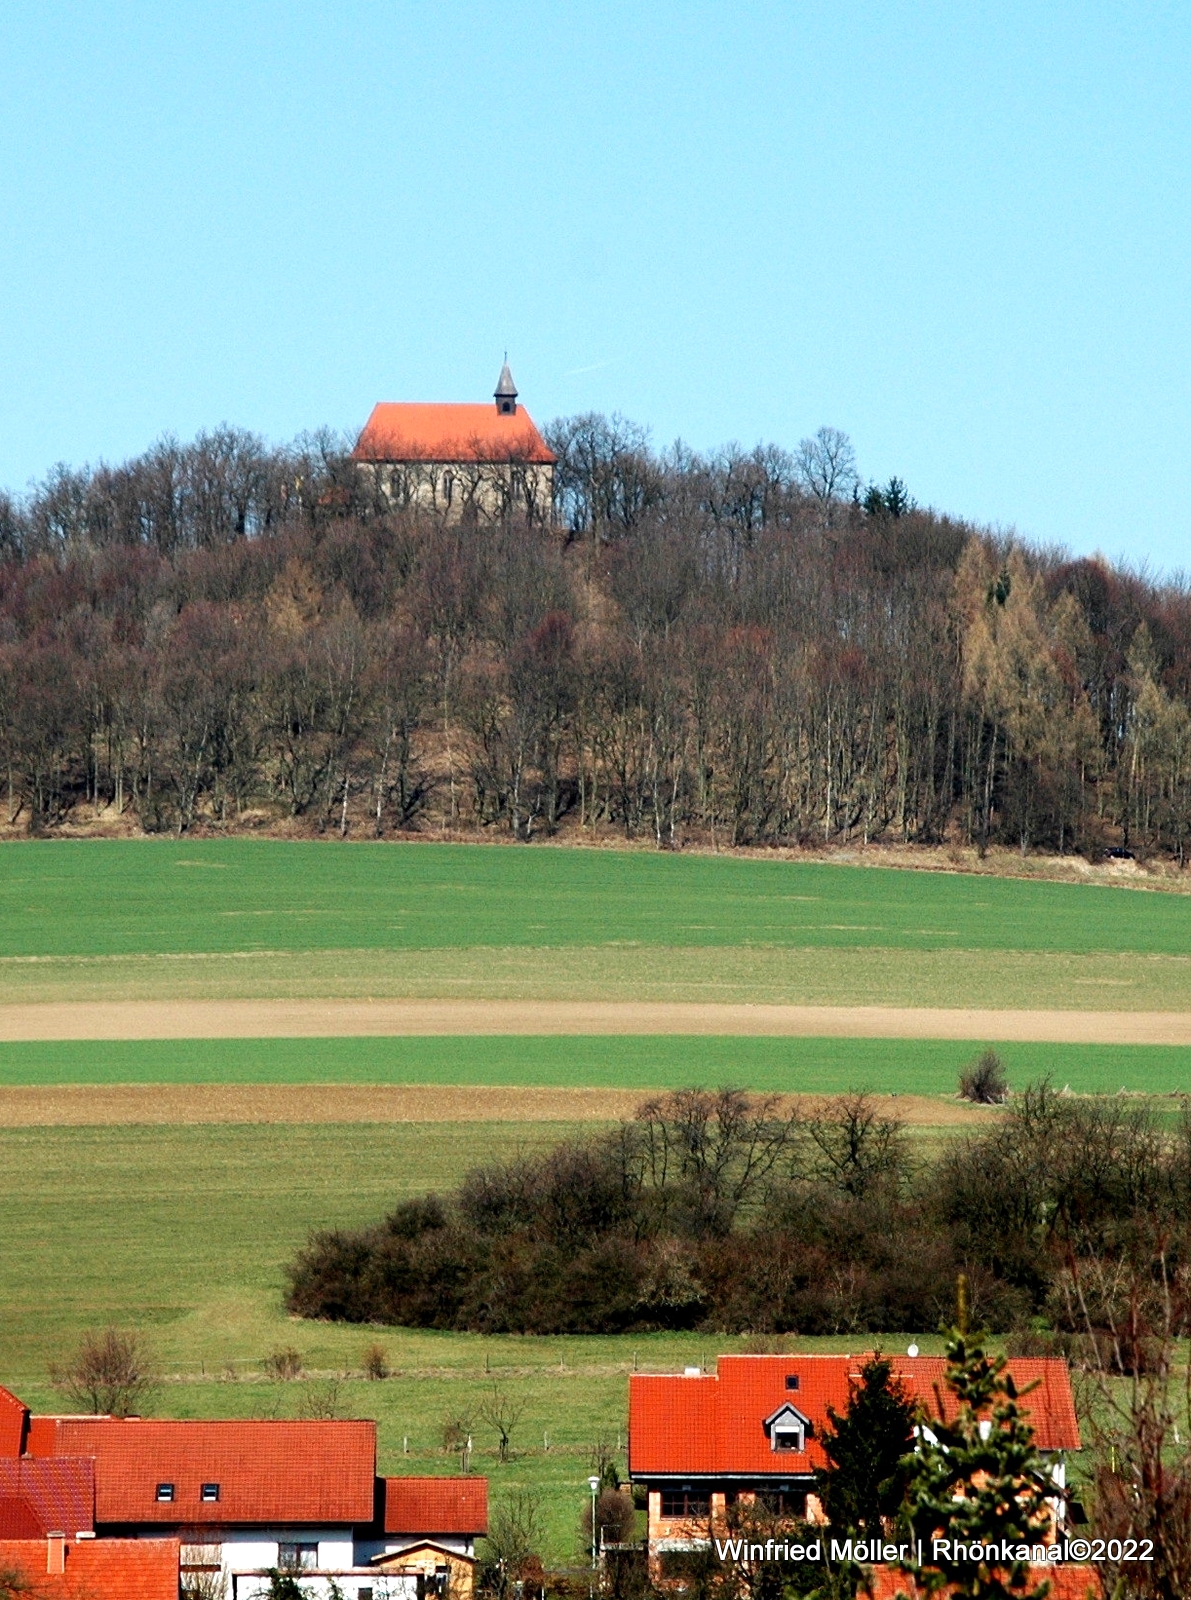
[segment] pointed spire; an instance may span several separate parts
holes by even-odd
[[[505,358],[494,395],[498,414],[515,414],[517,397],[518,392],[508,364],[506,351]]]

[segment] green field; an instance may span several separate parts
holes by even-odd
[[[0,1044],[0,1086],[134,1083],[455,1084],[654,1089],[730,1084],[777,1092],[836,1093],[859,1089],[886,1094],[953,1095],[960,1069],[984,1047],[984,1042],[647,1035],[565,1037],[535,1036],[368,1037],[154,1041],[73,1041]],[[1012,1043],[996,1045],[1017,1087],[1045,1076],[1077,1093],[1181,1094],[1191,1091],[1191,1049],[1180,1047],[1131,1047]]]
[[[1191,897],[1098,886],[767,860],[570,849],[413,844],[333,844],[234,839],[225,841],[62,841],[5,845],[0,860],[0,956],[353,949],[649,945],[681,947],[772,945],[791,947],[1185,954],[1191,951]]]
[[[1122,888],[859,867],[632,852],[411,844],[349,845],[236,839],[228,841],[61,841],[0,846],[0,1002],[199,998],[426,997],[649,1000],[1061,1009],[1191,1010],[1191,896]]]

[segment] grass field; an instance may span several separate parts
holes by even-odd
[[[0,957],[0,1002],[47,1003],[88,1000],[440,998],[538,1000],[639,1000],[806,1004],[1156,1011],[1191,1010],[1191,954],[948,950],[880,949],[791,949],[744,945],[703,948],[644,945],[566,948],[477,947],[428,950],[335,950],[75,956]]]
[[[650,853],[446,845],[297,843],[240,839],[224,841],[62,841],[4,845],[0,878],[0,956],[354,949],[651,945],[682,947],[765,945],[792,947],[1186,954],[1191,947],[1191,896],[1084,885],[790,862]]]
[[[203,1083],[339,1084],[344,1083],[517,1085],[651,1090],[729,1084],[776,1092],[829,1094],[861,1089],[884,1094],[953,1095],[961,1067],[983,1048],[982,1041],[740,1038],[649,1035],[572,1037],[479,1036],[147,1041],[64,1041],[0,1044],[0,1085]],[[1045,1076],[1077,1093],[1179,1094],[1191,1090],[1191,1049],[1159,1046],[1134,1047],[1009,1043],[996,1046],[1017,1088]]]

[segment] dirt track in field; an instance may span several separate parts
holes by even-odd
[[[88,1001],[0,1005],[0,1041],[362,1036],[668,1034],[747,1036],[895,1038],[1136,1045],[1191,1045],[1191,1012],[1156,1012],[816,1006],[669,1002],[531,1000],[322,1000],[241,1000]]]
[[[408,1122],[555,1122],[608,1121],[630,1116],[649,1094],[623,1090],[454,1086],[256,1085],[120,1085],[0,1088],[0,1127],[281,1123],[286,1124]],[[949,1101],[917,1096],[879,1096],[880,1106],[910,1125],[935,1127],[985,1122],[996,1113]],[[787,1104],[811,1104],[822,1097],[800,1095],[783,1097]]]

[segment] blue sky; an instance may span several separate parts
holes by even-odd
[[[278,440],[321,425],[358,429],[376,399],[484,399],[506,348],[525,403],[537,419],[588,409],[617,410],[650,426],[656,443],[796,442],[824,422],[850,432],[866,477],[903,476],[919,501],[1053,542],[1170,569],[1191,566],[1191,160],[1191,7],[1137,0],[1127,3],[680,4],[337,0],[337,4],[13,0],[0,11],[0,483],[18,490],[53,464],[134,454],[166,430],[184,436],[227,419]]]

